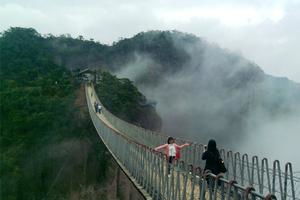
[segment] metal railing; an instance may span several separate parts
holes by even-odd
[[[239,152],[235,153],[221,149],[220,153],[226,165],[228,172],[226,173],[222,182],[225,188],[236,186],[245,189],[245,187],[254,189],[262,197],[270,194],[274,194],[278,197],[283,200],[289,199],[298,200],[299,196],[294,189],[300,187],[299,178],[294,177],[291,163],[287,163],[285,166],[285,171],[282,171],[278,160],[274,161],[272,168],[270,168],[268,159],[259,160],[257,156],[253,156],[250,160],[247,154],[241,155]],[[150,149],[165,142],[168,136],[139,127],[119,119],[102,106],[102,113],[110,124],[126,137],[126,141],[133,141],[147,149]],[[182,150],[182,156],[179,162],[194,169],[204,169],[204,162],[200,159],[204,148],[204,144],[193,143],[188,147]],[[197,174],[191,170],[183,170],[185,174],[187,172],[192,174],[187,176],[191,178],[194,176],[199,177],[197,183],[205,184],[203,181],[203,172]],[[175,175],[178,172],[182,173],[183,168],[176,164],[174,168],[175,170]],[[190,142],[180,139],[176,139],[180,143]],[[95,95],[95,96],[100,104],[99,98]],[[91,85],[91,89],[94,90],[93,85]],[[232,185],[227,185],[230,183],[235,183]],[[211,173],[210,177],[214,177]],[[181,181],[185,182],[188,180],[183,180]],[[194,182],[197,179],[193,179]],[[193,166],[198,166],[197,168]],[[168,165],[164,162],[165,165]]]

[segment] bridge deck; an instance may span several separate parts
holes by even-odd
[[[193,189],[193,184],[191,179],[190,179],[185,183],[184,182],[186,174],[181,172],[182,173],[173,173],[172,176],[168,177],[169,185],[172,181],[173,183],[171,184],[178,184],[182,186],[186,184],[186,193],[187,199],[191,199],[192,195],[195,199],[200,199],[200,194],[200,189],[196,187]],[[146,199],[152,199],[150,195],[143,188],[140,184],[138,184],[136,180],[132,177],[130,173],[125,167],[116,157],[113,152],[111,152],[109,148],[108,149],[111,154],[122,169],[126,174],[128,177],[140,191]],[[101,120],[110,128],[122,135],[127,136],[119,130],[114,127],[106,118],[103,114],[97,113],[95,114],[98,116],[99,120]],[[89,99],[93,106],[93,102],[97,102],[95,95],[91,95],[92,93],[94,94],[95,92],[92,87],[88,87],[88,94],[90,98]],[[107,145],[103,139],[100,134],[100,136],[104,144],[108,147]],[[145,165],[147,165],[151,166],[151,164],[149,163],[145,163]],[[165,165],[164,170],[165,172],[167,169]],[[180,183],[177,182],[180,181]],[[208,196],[208,194],[205,195]],[[195,195],[198,194],[199,194],[199,195]]]
[[[126,168],[119,160],[115,155],[110,149],[108,145],[102,137],[100,133],[99,135],[102,141],[105,145],[112,156],[119,166],[129,179],[143,196],[146,200],[152,200],[152,198],[147,192],[135,179]],[[123,134],[113,126],[105,117],[105,116],[99,113],[96,113],[97,117],[98,115],[99,120],[102,120],[108,127],[121,134]],[[86,99],[91,102],[92,106],[94,102],[97,102],[97,100],[94,95],[90,95],[95,92],[93,90],[91,87],[87,87],[87,92],[89,96],[89,99]]]
[[[103,106],[104,114],[95,113],[94,106],[94,102],[98,102],[98,98],[93,87],[87,86],[86,91],[88,104],[91,117],[99,135],[116,161],[125,173],[143,195],[147,199],[215,199],[240,199],[241,195],[245,198],[249,196],[253,199],[262,199],[265,197],[260,194],[252,191],[248,188],[222,178],[220,178],[222,183],[218,190],[207,187],[206,180],[203,179],[203,172],[196,175],[195,169],[190,170],[186,165],[182,168],[179,162],[172,168],[171,177],[167,177],[167,163],[164,157],[159,155],[149,148],[154,146],[163,141],[164,136],[156,135],[140,128],[122,121],[111,114]],[[248,174],[248,181],[258,185],[261,192],[267,188],[271,191],[270,179],[268,179],[269,186],[265,188],[261,181],[264,179],[264,165],[265,159],[263,160],[262,169],[259,169],[258,161],[257,157],[253,157],[250,169],[247,154],[241,162],[239,153],[234,155],[235,160],[233,163],[233,156],[232,152],[227,152],[227,156],[228,161],[227,170],[230,165],[233,174],[229,175],[238,178],[236,171],[240,169],[242,184],[246,180],[244,174],[244,168]],[[282,199],[289,199],[285,197],[291,197],[296,200],[295,196],[292,175],[290,180],[291,184],[292,197],[287,193],[282,193],[283,189],[281,185],[281,178],[279,175],[280,190]],[[290,179],[288,172],[292,172],[291,166],[287,164],[286,166],[285,181]],[[197,150],[201,150],[194,144],[194,148],[189,147],[189,152],[194,152],[194,156]],[[274,174],[272,190],[278,192],[274,188],[276,174]],[[195,161],[195,157],[190,157],[186,157],[188,161]],[[273,171],[277,169],[278,162],[275,162]],[[257,183],[254,182],[255,175],[254,172],[257,172]],[[209,173],[209,177],[215,180],[215,176]],[[285,192],[288,185],[284,185]],[[267,166],[267,175],[270,173]],[[226,156],[223,150],[222,156]],[[262,170],[260,175],[259,170]],[[280,172],[280,165],[278,167]]]

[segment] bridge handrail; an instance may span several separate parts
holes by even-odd
[[[126,135],[111,128],[97,116],[89,99],[88,91],[86,92],[87,102],[90,115],[94,125],[100,137],[113,156],[126,173],[137,187],[147,192],[147,194],[143,193],[148,199],[199,199],[203,200],[208,198],[212,200],[213,199],[234,199],[236,200],[241,198],[248,199],[274,199],[275,197],[269,194],[266,197],[258,193],[251,187],[245,187],[233,181],[226,180],[220,176],[216,176],[208,171],[201,170],[201,168],[186,164],[184,161],[177,161],[171,169],[170,178],[167,174],[167,170],[168,164],[163,154],[155,151],[151,148],[134,140]]]
[[[275,194],[282,197],[282,199],[288,199],[299,200],[300,198],[294,189],[300,187],[300,182],[298,177],[294,177],[291,163],[287,163],[285,166],[285,171],[281,171],[279,160],[274,160],[272,168],[269,167],[269,162],[267,158],[263,158],[260,162],[257,156],[252,156],[250,161],[248,154],[243,154],[241,159],[240,153],[238,152],[227,151],[221,148],[220,153],[227,167],[228,171],[225,175],[226,179],[238,181],[243,186],[251,185],[259,191],[259,193],[264,194],[273,192]],[[148,130],[129,123],[115,116],[102,105],[102,112],[105,117],[114,127],[122,132],[127,134],[128,137],[137,141],[140,143],[150,147],[155,147],[165,142],[168,136],[161,133]],[[203,169],[204,163],[200,158],[200,156],[204,149],[204,145],[181,139],[176,139],[180,143],[191,142],[191,146],[182,150],[182,160],[186,163],[196,166],[201,166]],[[94,85],[90,85],[95,93],[95,97],[100,104],[102,104],[95,92]],[[300,188],[298,192],[300,197]]]

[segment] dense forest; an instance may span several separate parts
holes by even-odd
[[[140,93],[130,80],[125,78],[119,79],[108,72],[102,72],[100,75],[101,78],[99,82],[96,86],[96,90],[99,97],[104,106],[111,112],[115,115],[124,120],[128,122],[147,129],[158,131],[161,129],[162,122],[158,114],[156,113],[154,105],[147,101],[146,97]]]
[[[237,140],[246,141],[249,135],[254,137],[261,136],[263,128],[259,128],[266,124],[273,128],[273,121],[299,119],[300,85],[285,78],[274,77],[266,74],[256,64],[193,35],[174,31],[154,31],[142,32],[131,38],[122,39],[112,45],[106,45],[81,37],[73,38],[68,35],[54,36],[50,34],[42,35],[30,28],[12,28],[0,34],[0,152],[1,156],[0,173],[0,198],[9,200],[20,199],[85,199],[89,193],[105,199],[118,199],[121,195],[118,191],[113,198],[106,195],[118,190],[107,185],[116,185],[109,182],[117,179],[116,167],[97,136],[87,113],[84,93],[84,89],[75,81],[74,71],[88,67],[94,69],[103,71],[101,83],[96,86],[100,98],[109,110],[123,119],[141,126],[156,130],[161,129],[171,136],[178,136],[200,142],[204,142],[211,137],[217,139],[219,144],[233,146]],[[156,110],[147,99],[157,103]],[[284,133],[287,137],[293,129]],[[275,129],[267,129],[273,133]],[[273,136],[267,136],[268,141]]]
[[[5,200],[44,199],[120,199],[124,193],[128,193],[130,184],[126,182],[127,189],[121,189],[125,186],[118,186],[121,175],[115,164],[98,137],[88,115],[85,99],[84,87],[78,83],[76,78],[64,64],[57,61],[57,55],[65,54],[52,46],[53,38],[49,36],[42,36],[32,28],[12,28],[0,34],[0,117],[1,121],[0,126],[1,133],[0,138],[0,198]],[[90,45],[95,43],[84,42],[79,39],[70,40],[85,45]],[[120,92],[126,93],[127,88],[123,87]],[[131,89],[137,90],[131,85]],[[63,48],[63,43],[59,44]],[[62,37],[58,39],[66,39]]]
[[[106,172],[108,159],[106,157],[104,145],[95,139],[95,133],[91,123],[86,116],[80,109],[81,105],[77,102],[79,87],[67,69],[54,63],[45,39],[32,29],[13,28],[1,34],[0,43],[0,58],[1,64],[0,83],[0,104],[1,134],[0,138],[1,150],[1,183],[1,199],[11,200],[16,199],[58,199],[79,190],[80,184],[96,182],[101,183],[104,179]],[[96,177],[83,167],[95,167]],[[79,154],[80,149],[86,147],[87,155]],[[88,165],[83,161],[87,156],[92,162]]]

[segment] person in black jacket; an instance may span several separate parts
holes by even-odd
[[[220,173],[221,173],[219,165],[220,154],[216,146],[216,141],[211,139],[209,141],[207,146],[204,146],[204,151],[202,155],[202,160],[206,160],[204,171],[206,170],[210,170],[210,172],[216,175],[217,175]],[[215,183],[213,179],[209,178],[207,178],[207,183],[214,191],[215,185]],[[217,184],[219,187],[221,183],[219,180]]]
[[[210,170],[213,174],[217,175],[220,173],[219,164],[220,154],[218,150],[216,145],[216,141],[211,139],[212,140],[209,140],[207,147],[205,145],[205,150],[202,155],[202,160],[206,160],[206,162],[204,170]]]

